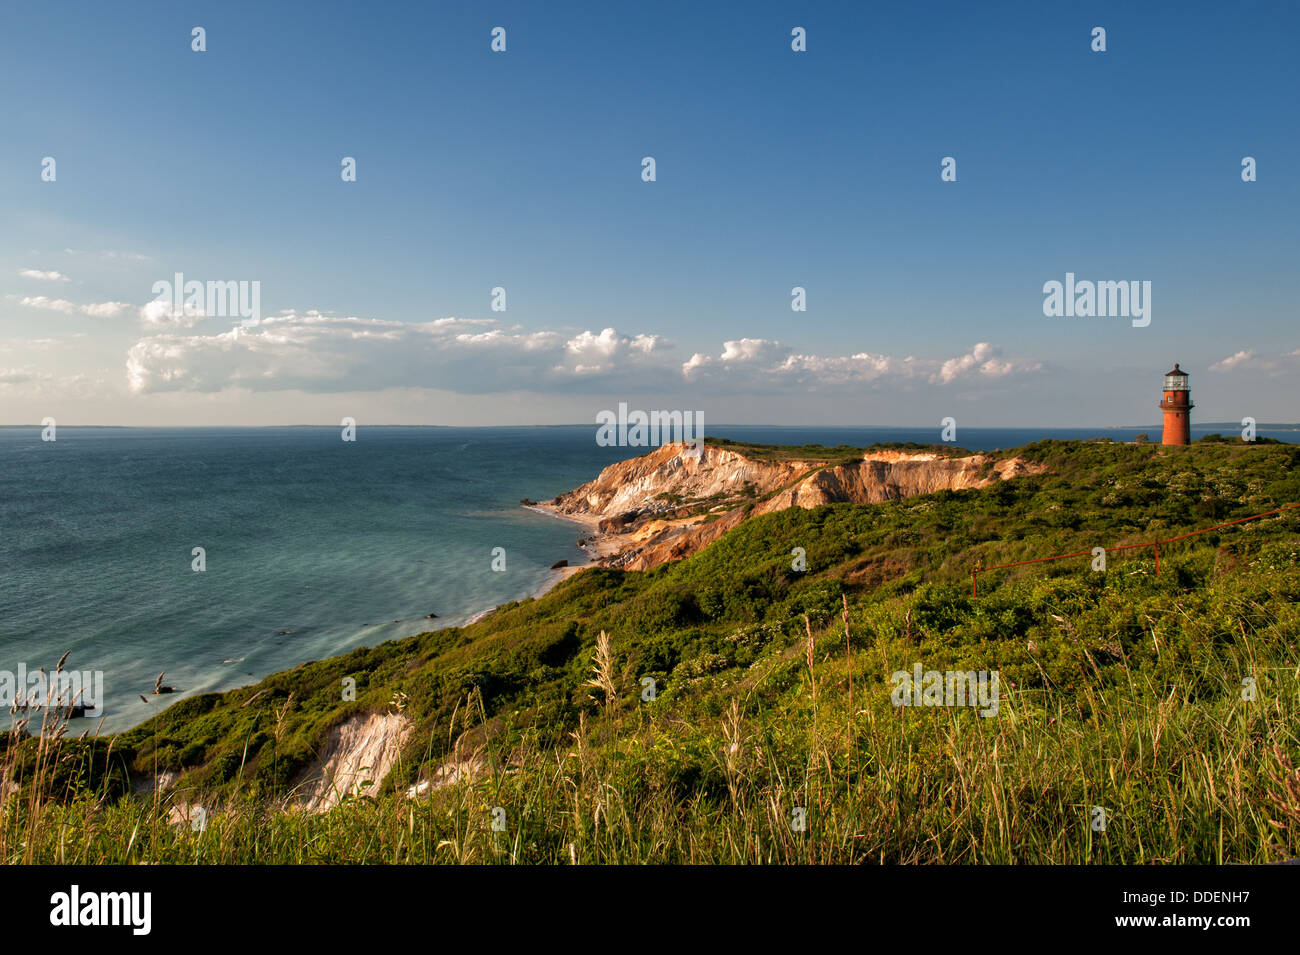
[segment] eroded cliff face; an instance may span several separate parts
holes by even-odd
[[[325,744],[314,763],[301,773],[296,788],[296,803],[310,812],[323,812],[338,804],[344,798],[364,792],[366,782],[377,789],[394,765],[411,730],[411,724],[405,717],[394,713],[372,713],[351,717],[330,730]]]
[[[761,460],[731,448],[706,445],[697,459],[683,444],[669,444],[637,458],[608,466],[596,479],[542,504],[541,508],[583,522],[596,532],[590,541],[602,566],[642,569],[693,554],[749,517],[797,506],[807,508],[838,502],[869,504],[947,490],[977,488],[1039,470],[1016,458],[997,459],[981,454],[953,457],[931,452],[869,451],[856,461],[835,463],[824,460]]]

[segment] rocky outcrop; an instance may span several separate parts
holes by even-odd
[[[1017,458],[998,459],[980,454],[959,457],[938,452],[868,450],[858,460],[766,459],[732,448],[707,445],[697,457],[683,444],[668,444],[642,456],[606,467],[594,480],[536,507],[585,523],[598,532],[592,541],[600,565],[641,570],[695,553],[749,517],[793,507],[809,508],[839,502],[871,504],[945,490],[971,489],[1042,470]]]

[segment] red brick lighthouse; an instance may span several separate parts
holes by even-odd
[[[1187,373],[1182,371],[1176,363],[1173,369],[1164,376],[1164,394],[1159,406],[1163,411],[1163,430],[1162,445],[1188,445],[1190,441],[1190,411],[1194,406],[1190,399],[1190,391]]]

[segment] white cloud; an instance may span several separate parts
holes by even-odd
[[[690,380],[701,380],[707,376],[729,376],[734,379],[764,370],[775,371],[782,360],[790,353],[791,349],[777,342],[764,339],[743,338],[724,342],[722,352],[716,359],[701,353],[696,353],[682,365],[683,376]]]
[[[931,376],[931,380],[946,384],[962,378],[1003,378],[1011,375],[1039,371],[1042,366],[1040,362],[1002,359],[1000,348],[986,342],[976,344],[970,353],[943,362],[937,373]]]
[[[51,299],[45,296],[26,296],[19,299],[19,303],[26,306],[63,312],[69,314],[75,314],[79,308],[74,303],[61,299]]]
[[[52,299],[45,296],[24,296],[19,301],[20,305],[62,312],[66,314],[82,314],[94,317],[116,317],[132,306],[126,303],[114,302],[79,304],[62,299]]]
[[[18,274],[23,277],[38,280],[67,282],[70,278],[57,271],[44,271],[32,269],[22,269]]]
[[[1295,372],[1297,363],[1296,359],[1300,358],[1300,348],[1274,357],[1261,356],[1253,349],[1243,349],[1209,366],[1209,370],[1213,372],[1248,371],[1265,372],[1271,377]]]
[[[770,361],[787,354],[789,349],[777,342],[763,339],[745,339],[724,342],[723,351],[719,359],[724,362],[747,362]]]
[[[153,299],[139,310],[140,321],[144,326],[152,328],[191,328],[206,317],[204,310],[190,303],[186,303],[183,309],[176,309],[172,303]]]
[[[647,358],[672,348],[672,344],[660,336],[641,334],[631,337],[618,333],[613,327],[607,327],[598,334],[588,331],[584,331],[566,341],[564,345],[568,365],[561,363],[553,369],[559,373],[568,368],[578,375],[594,375],[611,371],[639,358]]]
[[[77,306],[81,313],[95,317],[115,317],[131,307],[128,303],[114,302],[107,302]]]
[[[839,357],[825,357],[813,355],[791,355],[782,363],[781,370],[785,373],[829,384],[850,384],[856,382],[870,382],[882,377],[891,375],[906,379],[914,376],[913,358],[898,359],[883,355],[874,355],[863,352],[851,356]]]
[[[674,345],[663,337],[656,335],[639,334],[628,344],[630,349],[646,354],[651,354],[658,350],[671,349]]]
[[[1251,349],[1239,351],[1232,355],[1216,363],[1212,364],[1209,368],[1210,371],[1226,371],[1241,366],[1247,365],[1255,360],[1255,352]]]
[[[690,359],[682,365],[682,376],[688,379],[697,371],[704,368],[714,360],[703,353],[694,353]]]

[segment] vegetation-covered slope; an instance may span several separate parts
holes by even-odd
[[[1297,655],[1300,512],[1294,511],[1162,547],[1159,578],[1149,550],[1111,555],[1106,573],[1091,572],[1087,557],[984,574],[973,598],[970,568],[1165,537],[1300,501],[1299,448],[1202,443],[1188,448],[1044,441],[1014,452],[1048,471],[986,487],[876,504],[794,508],[753,518],[689,559],[639,572],[586,569],[540,599],[511,604],[474,626],[438,631],[302,666],[241,690],[183,700],[128,734],[82,744],[10,740],[4,760],[26,799],[8,798],[0,824],[0,847],[9,859],[100,861],[689,861],[1248,862],[1300,855],[1300,659]],[[317,816],[282,809],[333,727],[354,714],[395,710],[413,725],[397,766],[374,792]],[[892,673],[922,669],[999,671],[998,715],[983,718],[973,708],[894,706]],[[209,806],[206,832],[166,824],[169,802]],[[408,800],[405,790],[444,766],[463,769],[458,780]],[[180,773],[170,790],[128,795],[129,782],[160,770]],[[345,678],[356,679],[356,700],[341,699]]]

